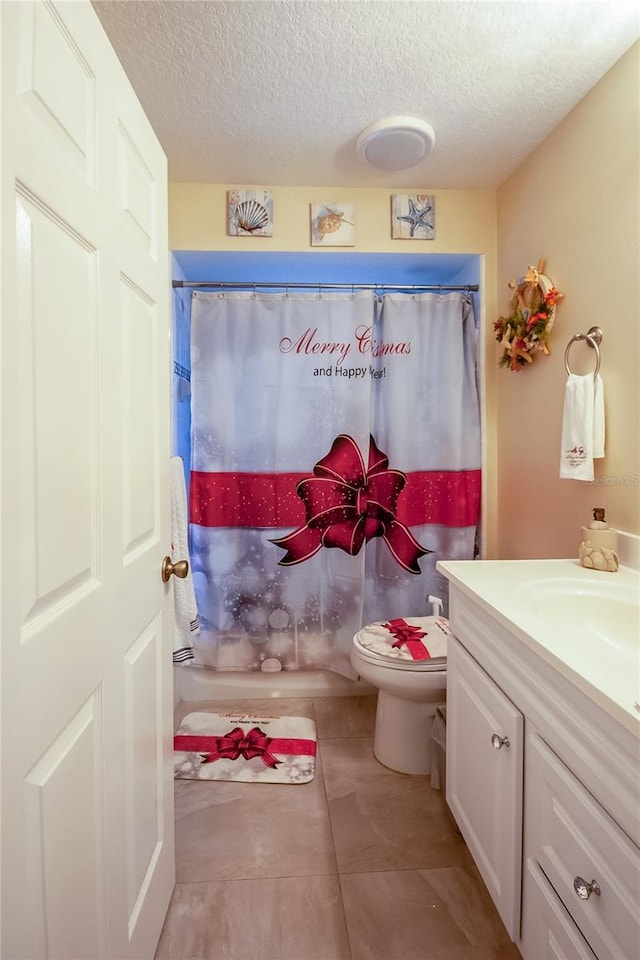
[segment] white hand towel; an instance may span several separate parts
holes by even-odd
[[[569,374],[566,386],[562,427],[560,478],[566,478],[590,481],[594,480],[593,459],[596,454],[594,443],[594,427],[597,420],[598,426],[598,456],[604,456],[604,433],[603,392],[601,382],[599,389],[595,388],[593,374],[582,376]],[[596,394],[598,395],[598,415],[594,414]]]
[[[604,458],[605,454],[605,419],[604,402],[603,385],[601,377],[597,375],[595,383],[594,410],[594,426],[593,430],[594,440],[594,444],[593,455],[594,459]]]
[[[188,547],[188,521],[186,489],[182,458],[172,457],[170,463],[170,490],[172,557],[173,563],[183,559],[189,561],[189,571],[187,577],[183,579],[173,576],[173,582],[175,613],[175,624],[173,654],[173,663],[184,663],[194,659],[193,638],[199,631],[199,622]]]

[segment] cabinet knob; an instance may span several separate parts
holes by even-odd
[[[598,883],[595,879],[590,882],[585,881],[582,877],[576,876],[573,883],[574,889],[579,898],[583,900],[588,900],[593,892],[597,896],[601,896],[601,890]]]
[[[499,750],[503,747],[510,747],[510,740],[508,736],[502,737],[496,733],[494,733],[491,738],[491,744],[495,750]]]

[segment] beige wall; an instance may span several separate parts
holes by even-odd
[[[280,188],[263,185],[272,190],[274,205],[274,237],[232,237],[226,235],[226,193],[228,185],[185,183],[169,183],[169,242],[172,250],[312,251],[320,256],[325,252],[378,252],[427,254],[432,253],[481,253],[490,257],[490,270],[495,270],[495,190],[462,191],[454,190],[434,191],[436,216],[436,238],[432,240],[393,240],[390,233],[390,198],[392,193],[413,192],[409,190],[297,187]],[[311,248],[309,204],[323,202],[356,203],[356,246],[348,248]]]
[[[546,273],[565,297],[558,309],[548,359],[539,354],[531,367],[516,373],[501,369],[497,372],[495,413],[498,442],[498,556],[506,558],[576,556],[581,525],[590,519],[592,506],[605,506],[608,521],[617,528],[640,534],[640,441],[639,422],[640,340],[640,275],[639,104],[640,46],[637,42],[498,191],[498,297],[500,314],[509,309],[508,279],[523,275],[528,264],[546,258]],[[595,461],[595,483],[559,479],[560,438],[565,381],[564,351],[574,333],[585,332],[594,324],[603,329],[601,374],[604,382],[607,434],[605,459]],[[585,344],[572,347],[571,366],[579,374],[592,368],[593,354]]]
[[[312,251],[322,256],[326,250],[358,253],[379,252],[425,255],[432,254],[471,253],[483,256],[483,288],[481,326],[481,349],[484,442],[483,537],[486,556],[495,556],[496,443],[493,393],[496,377],[493,361],[492,325],[496,310],[496,196],[494,190],[434,190],[436,217],[436,238],[432,240],[393,240],[390,234],[390,199],[392,192],[414,192],[410,190],[299,187],[293,188],[272,188],[274,203],[274,236],[270,238],[230,237],[226,235],[226,185],[179,183],[169,183],[169,224],[171,250],[217,250]],[[353,202],[356,206],[356,245],[352,248],[311,248],[309,204],[313,202]],[[488,365],[485,352],[488,348],[489,354]]]

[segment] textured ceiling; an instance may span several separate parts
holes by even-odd
[[[94,0],[93,4],[168,157],[170,180],[265,185],[473,188],[499,185],[624,53],[639,35],[639,5],[633,0],[462,2],[379,0],[162,0]],[[394,174],[378,171],[356,158],[355,141],[363,127],[395,113],[426,118],[436,129],[436,148],[419,165]]]

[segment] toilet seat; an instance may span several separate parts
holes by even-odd
[[[369,662],[385,668],[418,672],[434,672],[446,670],[446,655],[447,639],[451,632],[446,617],[432,617],[394,619],[386,621],[379,621],[364,627],[353,637],[353,644],[359,655]]]

